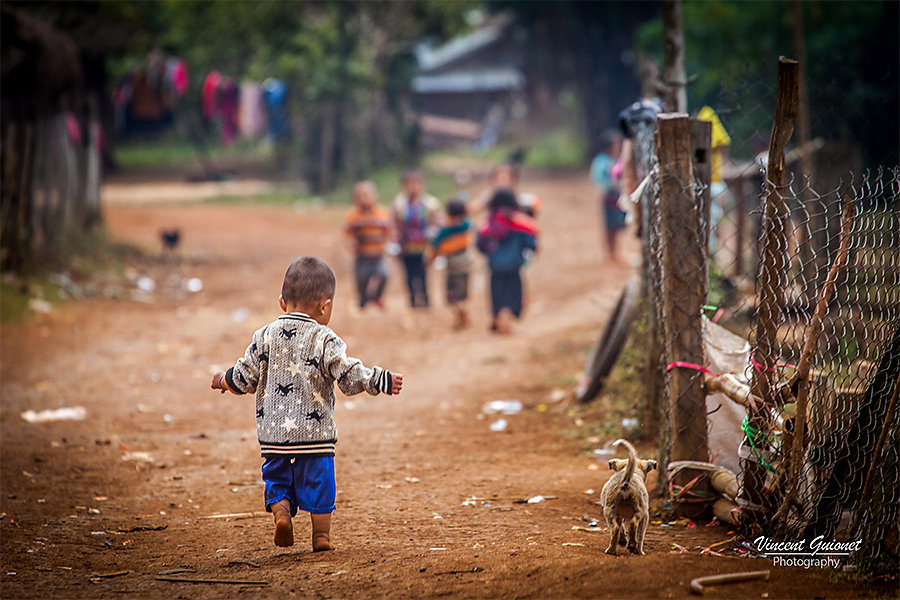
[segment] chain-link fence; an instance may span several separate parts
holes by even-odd
[[[896,561],[900,492],[900,411],[896,410],[900,379],[900,171],[896,168],[868,175],[824,193],[815,192],[806,179],[796,179],[780,193],[787,206],[781,252],[786,269],[775,283],[782,286],[782,309],[774,326],[775,340],[767,366],[759,364],[751,351],[752,378],[765,380],[771,391],[759,413],[760,427],[745,427],[743,471],[746,499],[758,501],[776,529],[791,539],[859,540],[857,559],[871,564],[888,551]],[[765,471],[762,489],[749,490],[748,471]],[[757,335],[752,341],[753,353],[761,345]]]
[[[651,175],[642,203],[650,336],[659,340],[658,357],[649,356],[651,374],[662,379],[662,391],[646,398],[648,415],[660,415],[659,425],[647,424],[660,438],[662,491],[686,514],[707,511],[742,526],[752,522],[786,539],[847,541],[857,564],[872,571],[881,563],[896,568],[900,533],[900,278],[900,169],[895,167],[853,178],[851,171],[858,163],[840,142],[815,142],[786,154],[786,183],[767,182],[764,158],[735,166],[709,202],[710,184],[697,176],[695,147],[693,175],[677,175],[671,159],[662,159],[663,132],[648,153],[637,157]],[[738,493],[726,494],[711,484],[701,463],[713,463],[736,474]],[[769,314],[759,308],[768,297],[777,309]],[[637,152],[647,152],[646,144],[635,144]]]

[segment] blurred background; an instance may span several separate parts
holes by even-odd
[[[617,114],[641,96],[656,95],[664,51],[659,2],[525,2],[460,0],[344,2],[264,1],[246,2],[6,2],[2,3],[3,270],[21,270],[35,246],[43,246],[37,229],[22,233],[27,204],[39,201],[26,184],[72,198],[57,229],[66,232],[92,228],[101,221],[99,185],[108,176],[161,177],[203,181],[251,177],[292,183],[284,194],[347,201],[351,182],[364,177],[394,185],[402,168],[447,160],[455,177],[435,177],[429,185],[442,198],[472,174],[452,166],[459,156],[547,169],[585,169],[600,148],[603,131],[617,127]],[[693,116],[703,106],[713,107],[731,138],[730,159],[747,162],[768,145],[778,55],[803,59],[808,100],[804,138],[843,142],[854,156],[846,171],[860,171],[898,163],[898,4],[894,2],[687,2],[683,3],[688,110]]]

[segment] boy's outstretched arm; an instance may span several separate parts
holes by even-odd
[[[238,359],[235,365],[227,370],[219,371],[212,376],[211,389],[221,389],[222,393],[229,391],[237,395],[241,395],[255,392],[260,376],[260,371],[265,365],[268,359],[265,341],[265,327],[254,333],[253,340],[247,349],[244,356]]]
[[[351,358],[346,355],[346,344],[339,338],[333,335],[324,342],[322,368],[323,373],[334,381],[342,392],[347,395],[354,395],[365,391],[374,396],[380,393],[392,395],[400,391],[393,386],[398,382],[397,375],[381,367],[366,368],[359,359]],[[402,375],[399,375],[399,383],[402,387]]]

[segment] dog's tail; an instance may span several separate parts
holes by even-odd
[[[614,442],[613,446],[623,446],[628,450],[629,456],[622,481],[621,489],[624,491],[629,489],[631,480],[638,462],[637,454],[633,446],[626,440],[620,438]]]

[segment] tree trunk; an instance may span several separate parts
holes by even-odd
[[[334,165],[337,140],[338,114],[336,101],[331,98],[322,102],[319,172],[318,183],[318,191],[325,194],[334,187]]]
[[[664,62],[663,77],[666,90],[665,96],[666,108],[669,112],[687,112],[686,82],[682,6],[681,0],[661,0],[661,13],[663,28],[663,36]]]

